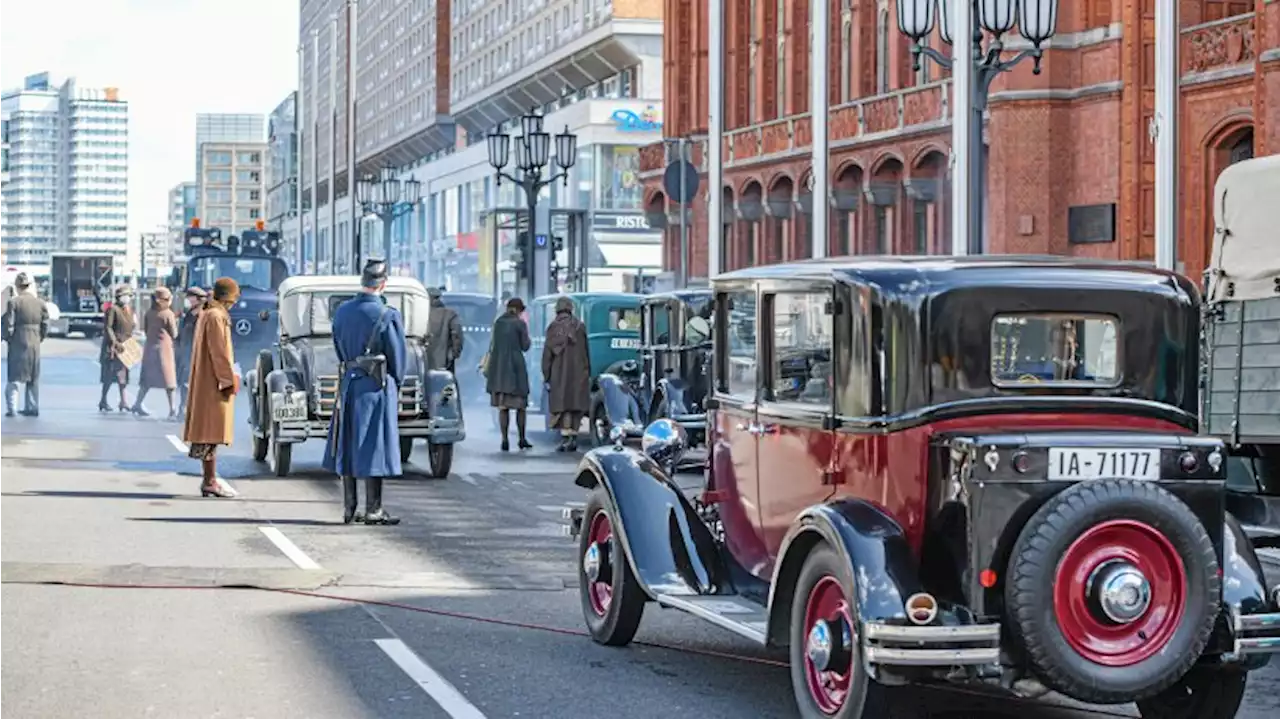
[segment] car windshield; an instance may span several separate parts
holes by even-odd
[[[1120,380],[1117,360],[1118,319],[1107,316],[1083,316],[1056,314],[1030,315],[998,315],[993,321],[991,329],[991,378],[996,386],[1046,384],[1065,384],[1114,385]]]
[[[266,291],[276,290],[287,275],[286,267],[281,260],[267,257],[207,256],[194,258],[191,263],[191,283],[204,287],[212,287],[218,278],[227,277],[234,279],[242,289],[254,289]]]
[[[450,300],[447,296],[444,300],[446,306],[458,314],[461,325],[465,328],[472,328],[476,327],[487,328],[491,327],[498,314],[497,303],[492,301],[484,302]]]

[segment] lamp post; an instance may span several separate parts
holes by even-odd
[[[412,211],[421,200],[421,183],[413,178],[403,181],[396,176],[394,168],[383,168],[380,176],[366,175],[358,182],[356,196],[363,214],[374,214],[382,222],[384,259],[391,266],[392,227],[395,220]],[[362,249],[363,239],[360,232],[361,218],[353,218],[354,226],[355,271],[359,273],[363,267]]]
[[[538,269],[534,263],[536,252],[536,213],[539,192],[559,179],[568,187],[568,170],[576,163],[577,149],[577,136],[570,133],[566,124],[564,131],[555,136],[556,155],[555,160],[560,172],[551,172],[544,178],[543,173],[548,171],[551,136],[543,130],[543,117],[532,110],[520,118],[522,135],[514,138],[516,149],[516,168],[520,171],[518,176],[509,174],[505,169],[510,160],[512,137],[506,134],[494,133],[487,136],[488,159],[496,174],[496,183],[499,187],[504,179],[521,187],[527,200],[528,228],[521,242],[517,264],[517,283],[527,277],[528,298],[536,297]],[[549,272],[550,263],[548,259],[547,266]]]
[[[991,85],[997,77],[1030,57],[1034,63],[1033,73],[1040,74],[1043,51],[1042,45],[1055,34],[1058,15],[1058,0],[958,0],[969,5],[972,30],[972,90],[968,102],[956,97],[956,104],[967,108],[971,115],[967,146],[952,151],[968,153],[969,183],[975,200],[969,209],[968,254],[981,254],[983,250],[983,229],[986,200],[983,122]],[[948,70],[953,68],[953,58],[920,43],[932,34],[936,21],[942,41],[953,46],[953,18],[951,4],[957,0],[936,0],[937,15],[934,0],[898,0],[898,29],[912,41],[913,68],[919,70],[922,54]],[[1005,60],[1003,37],[1015,27],[1032,46]]]

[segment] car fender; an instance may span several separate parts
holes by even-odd
[[[802,510],[783,540],[770,584],[768,637],[770,645],[783,646],[789,643],[789,621],[795,585],[807,556],[816,545],[823,542],[831,546],[851,568],[855,582],[857,618],[860,622],[906,620],[905,601],[922,590],[916,561],[900,525],[880,508],[864,500],[842,499]]]
[[[1267,590],[1265,575],[1253,545],[1238,520],[1229,511],[1225,516],[1223,539],[1223,563],[1222,600],[1229,617],[1280,612],[1280,606],[1273,606]],[[1246,669],[1256,669],[1266,665],[1270,658],[1271,654],[1256,654],[1243,657]],[[1233,647],[1225,646],[1224,651],[1231,651]]]
[[[598,376],[598,389],[593,400],[600,399],[605,409],[607,419],[611,425],[620,425],[633,416],[636,423],[643,426],[644,418],[640,416],[639,405],[634,395],[629,389],[625,380],[615,374],[605,373]]]
[[[443,420],[462,420],[461,402],[455,376],[447,370],[430,370],[426,375],[426,380],[424,390],[424,402],[429,416],[434,419]]]
[[[665,377],[658,380],[659,393],[666,398],[668,407],[667,411],[669,415],[688,414],[688,407],[685,399],[689,388],[688,382],[676,377]]]
[[[650,598],[665,595],[688,596],[729,590],[728,573],[720,557],[714,537],[681,491],[648,456],[629,448],[614,446],[595,449],[585,454],[579,465],[575,483],[586,489],[604,488],[613,514],[613,526],[635,577]]]

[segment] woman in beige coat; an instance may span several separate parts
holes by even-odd
[[[140,389],[132,411],[139,416],[150,416],[142,404],[150,388],[162,388],[166,393],[169,406],[169,420],[176,419],[175,391],[177,383],[174,349],[174,341],[178,333],[178,321],[171,308],[172,294],[168,288],[160,287],[154,291],[151,307],[143,317],[142,328],[146,336],[139,382]]]
[[[211,298],[199,315],[193,340],[190,363],[188,406],[184,429],[184,440],[189,444],[189,456],[201,460],[203,481],[201,487],[202,496],[230,498],[237,495],[234,489],[219,480],[216,474],[216,446],[231,444],[233,439],[234,398],[241,384],[234,369],[229,310],[239,299],[240,289],[233,279],[224,277],[216,280]]]

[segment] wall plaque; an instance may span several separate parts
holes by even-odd
[[[1075,244],[1109,243],[1115,241],[1116,221],[1116,203],[1102,204],[1070,207],[1068,218],[1069,242]]]

